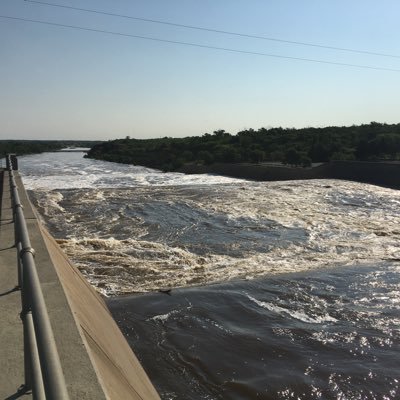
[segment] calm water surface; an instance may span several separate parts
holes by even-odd
[[[400,239],[399,192],[364,184],[327,180],[275,182],[253,182],[216,176],[167,174],[145,168],[83,159],[80,153],[49,153],[20,158],[21,171],[32,201],[49,230],[91,283],[105,296],[112,313],[164,399],[399,399],[400,287]],[[169,295],[157,291],[172,288]]]

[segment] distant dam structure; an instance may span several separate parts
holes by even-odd
[[[315,166],[306,168],[300,167],[292,167],[287,165],[266,163],[254,164],[240,164],[216,163],[209,165],[186,164],[179,169],[179,172],[190,174],[217,174],[244,179],[249,179],[257,181],[274,181],[297,180],[322,179],[335,179],[372,184],[396,189],[400,189],[400,163],[395,161],[381,161],[377,162],[359,161],[346,161],[334,160],[326,163],[321,163]]]
[[[91,149],[89,148],[64,148],[62,149],[56,150],[57,153],[70,153],[79,152],[77,153],[87,152]]]
[[[30,398],[37,399],[83,400],[88,399],[159,399],[157,392],[120,331],[102,299],[60,249],[56,242],[41,224],[28,198],[18,172],[18,162],[15,155],[8,155],[6,168],[0,168],[0,311],[1,315],[0,330],[0,399]]]

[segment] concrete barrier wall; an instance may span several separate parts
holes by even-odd
[[[378,162],[338,161],[331,162],[312,168],[294,168],[290,167],[258,164],[231,164],[217,163],[210,165],[203,165],[187,164],[180,168],[179,172],[191,174],[204,173],[217,174],[239,178],[263,181],[276,181],[308,179],[341,179],[374,184],[394,188],[400,188],[400,163]]]
[[[342,179],[373,184],[394,188],[400,188],[400,163],[380,162],[367,162],[345,161],[333,161],[326,165],[326,176],[336,179]]]
[[[201,165],[189,164],[185,165],[178,170],[181,172],[190,174],[205,173],[218,174],[240,178],[265,181],[291,180],[302,179],[314,179],[323,177],[325,172],[325,167],[324,165],[314,168],[294,168],[283,166],[278,166],[258,164],[238,164],[217,163],[210,165]]]
[[[94,290],[77,269],[64,254],[55,241],[40,223],[30,203],[18,174],[15,174],[32,244],[36,252],[35,259],[42,288],[71,400],[100,399],[124,400],[131,399],[159,399],[157,392],[113,319],[100,295]]]

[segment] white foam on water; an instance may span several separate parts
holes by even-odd
[[[259,306],[277,314],[286,314],[294,318],[303,322],[309,323],[320,324],[328,322],[337,322],[337,319],[330,316],[326,313],[326,314],[320,316],[312,317],[301,311],[296,311],[288,309],[289,308],[279,306],[273,303],[271,303],[260,301],[249,295],[246,295],[249,300],[250,300]]]
[[[26,187],[38,195],[40,211],[46,221],[57,220],[57,225],[69,227],[69,236],[60,241],[62,247],[97,289],[106,295],[157,290],[161,288],[197,285],[239,279],[252,279],[270,274],[304,271],[320,268],[388,262],[400,264],[400,191],[358,183],[332,180],[269,182],[253,182],[209,175],[166,174],[146,168],[83,159],[79,153],[45,155],[21,157],[20,165]],[[142,227],[146,214],[146,205],[158,198],[168,205],[179,205],[173,210],[179,218],[179,208],[199,211],[211,217],[204,221],[211,224],[216,221],[221,232],[251,232],[274,230],[278,226],[286,229],[284,235],[290,235],[291,229],[305,231],[305,240],[277,239],[272,245],[235,255],[217,254],[211,250],[200,256],[183,244],[158,241],[142,240],[149,228]],[[102,205],[105,215],[101,214],[96,221],[82,220],[73,211],[77,204],[90,211]],[[131,217],[124,211],[124,202],[141,202],[144,214],[139,218]],[[196,220],[179,228],[177,235],[196,235]],[[75,196],[73,205],[67,205],[71,195],[63,190],[89,188]],[[112,237],[107,230],[112,223],[121,223],[118,227],[119,238]],[[115,211],[109,211],[109,204],[117,205]],[[307,316],[297,315],[298,319],[306,320]],[[270,227],[265,221],[274,222]],[[237,246],[243,245],[238,238]],[[125,191],[132,187],[132,193]],[[93,230],[94,221],[98,226]],[[211,225],[210,230],[217,228]]]
[[[29,190],[45,189],[50,190],[58,189],[109,188],[117,188],[141,186],[167,186],[200,185],[214,185],[244,181],[239,179],[213,175],[196,174],[190,175],[179,173],[168,173],[144,167],[93,160],[83,158],[84,153],[47,153],[43,155],[19,156],[19,164],[25,187]],[[42,161],[46,156],[46,162]]]
[[[164,323],[168,321],[171,317],[176,316],[182,314],[187,315],[190,310],[191,310],[192,306],[190,304],[188,307],[180,308],[172,310],[169,312],[164,314],[156,315],[147,319],[146,321],[152,321]]]
[[[125,293],[152,291],[168,287],[173,288],[221,282],[236,279],[253,279],[261,276],[303,271],[336,265],[341,261],[343,265],[353,265],[359,263],[358,259],[349,262],[348,257],[343,256],[339,261],[328,254],[320,253],[320,257],[310,256],[300,245],[296,250],[294,245],[288,249],[275,248],[270,252],[250,255],[245,258],[211,254],[200,256],[182,248],[170,246],[166,244],[130,239],[125,240],[107,239],[92,239],[70,239],[59,241],[62,248],[94,285],[105,295],[113,295]],[[370,259],[365,263],[371,263]]]
[[[56,191],[51,191],[46,197],[44,202],[43,200],[38,202],[38,204],[44,211],[44,215],[47,216],[63,213],[65,212],[65,210],[59,203],[63,200],[63,196],[60,192]]]
[[[173,310],[165,314],[163,314],[157,315],[147,319],[147,321],[156,321],[164,323],[165,322],[172,316],[177,314],[181,312],[181,310]]]

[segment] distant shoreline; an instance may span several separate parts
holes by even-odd
[[[331,162],[308,168],[294,167],[290,167],[282,165],[262,164],[251,164],[215,163],[210,165],[190,164],[186,164],[178,169],[177,172],[189,174],[215,174],[238,178],[260,181],[276,181],[293,180],[316,179],[339,179],[371,184],[396,189],[400,189],[400,163],[392,162],[374,162],[352,161],[331,161]]]

